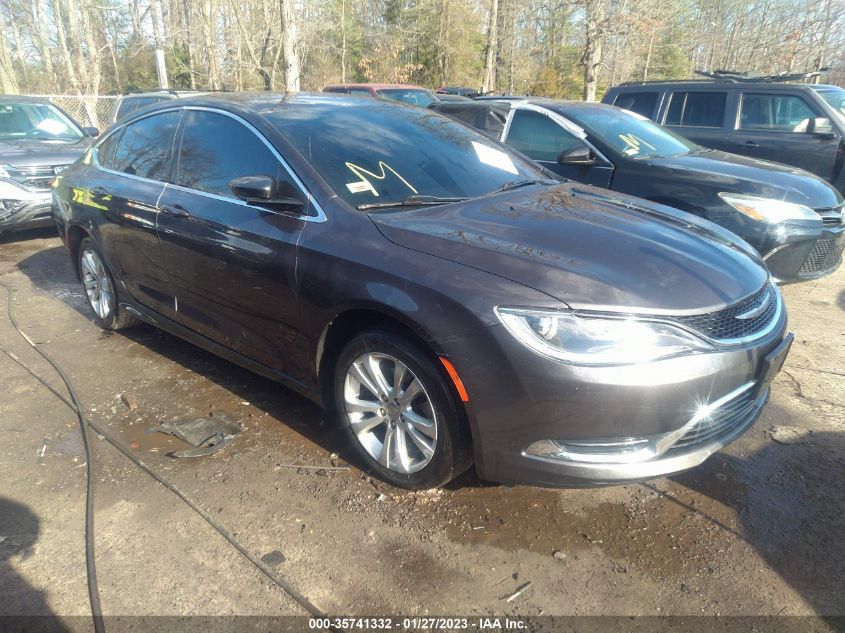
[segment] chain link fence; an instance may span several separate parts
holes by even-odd
[[[69,95],[32,95],[47,99],[70,115],[82,127],[94,127],[104,130],[111,122],[118,106],[119,96],[91,96]]]

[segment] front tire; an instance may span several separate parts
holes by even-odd
[[[119,305],[119,299],[116,286],[99,249],[91,238],[84,238],[81,242],[79,248],[79,270],[88,303],[94,314],[95,322],[104,329],[114,331],[138,325],[139,321]]]
[[[334,374],[334,406],[350,443],[369,472],[394,486],[415,490],[442,486],[464,471],[471,464],[470,441],[463,413],[442,373],[429,355],[405,338],[391,332],[375,331],[361,334],[348,343],[338,358]]]

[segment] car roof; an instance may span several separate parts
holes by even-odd
[[[331,88],[342,88],[346,89],[353,88],[363,88],[376,90],[389,89],[411,89],[424,90],[428,91],[430,89],[417,85],[381,83],[346,83],[344,84],[329,84],[324,87],[324,90]]]
[[[0,103],[22,103],[45,104],[52,104],[49,100],[45,98],[22,95],[0,95]]]
[[[676,80],[633,82],[625,82],[609,90],[615,90],[642,89],[668,87],[680,87],[703,88],[716,87],[725,89],[744,88],[789,89],[802,89],[807,90],[821,87],[814,84],[808,84],[762,81],[709,80],[705,79],[693,80]]]
[[[182,90],[160,89],[141,92],[131,92],[121,95],[124,99],[128,98],[147,97],[165,97],[170,96],[176,98],[184,98],[197,95],[205,94],[207,91],[197,90]]]

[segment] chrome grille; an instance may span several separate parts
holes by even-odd
[[[30,189],[39,190],[45,190],[49,189],[57,171],[64,167],[64,165],[45,165],[43,166],[5,168],[11,179]]]
[[[755,389],[750,388],[715,411],[709,416],[700,421],[686,432],[667,452],[674,452],[685,451],[732,434],[750,422],[765,401],[765,394],[759,398],[755,397]]]
[[[776,317],[779,303],[778,292],[769,282],[764,287],[754,295],[725,309],[706,314],[687,316],[673,317],[673,320],[715,341],[726,342],[749,337],[764,332]]]
[[[845,238],[835,239],[825,238],[819,240],[813,249],[806,258],[799,270],[799,276],[814,276],[826,273],[838,267],[842,260],[843,247],[845,249]]]

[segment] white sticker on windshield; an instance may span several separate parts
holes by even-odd
[[[50,134],[57,135],[61,134],[65,130],[66,126],[60,122],[52,119],[44,119],[36,125],[37,129],[41,130]]]
[[[480,162],[518,176],[518,170],[507,153],[492,147],[483,144],[476,141],[472,141],[472,145]]]

